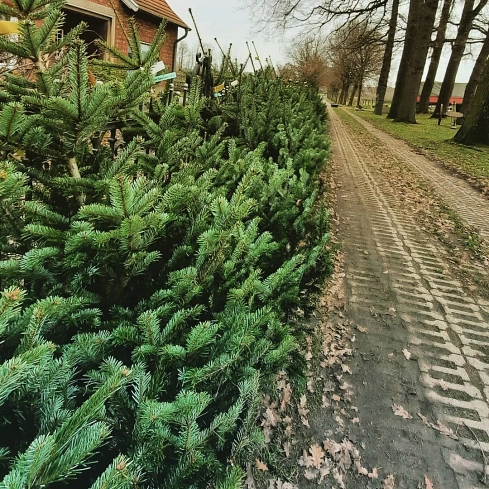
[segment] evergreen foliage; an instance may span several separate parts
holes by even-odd
[[[324,133],[324,110],[317,96],[306,87],[252,78],[245,81],[228,104],[210,107],[194,83],[187,108],[154,99],[150,115],[139,108],[149,97],[152,67],[162,42],[157,40],[143,60],[135,25],[131,26],[131,57],[106,46],[112,58],[109,66],[129,73],[104,85],[90,85],[85,47],[78,37],[83,25],[57,43],[54,34],[62,22],[61,4],[39,0],[14,0],[8,14],[21,18],[19,40],[0,39],[0,47],[32,63],[30,74],[10,74],[0,81],[0,254],[0,434],[0,489],[56,487],[76,479],[76,487],[240,488],[245,461],[263,440],[255,421],[262,387],[281,369],[301,369],[296,337],[285,319],[318,285],[328,269],[328,213],[317,203],[318,174],[329,152]],[[124,148],[115,156],[103,143],[107,121],[126,121]]]

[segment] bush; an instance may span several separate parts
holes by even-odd
[[[4,217],[1,222],[0,383],[0,487],[48,487],[75,479],[79,487],[240,487],[245,461],[263,438],[255,423],[260,388],[280,370],[299,365],[295,337],[284,320],[328,270],[327,214],[317,203],[317,176],[328,154],[324,133],[324,110],[316,95],[305,87],[288,87],[279,81],[247,79],[226,104],[212,107],[213,120],[205,116],[207,102],[198,96],[198,85],[194,83],[188,108],[154,101],[152,114],[143,113],[138,106],[149,97],[150,69],[160,48],[157,41],[144,60],[111,50],[121,69],[133,69],[129,75],[102,85],[90,86],[85,50],[76,29],[58,45],[48,33],[57,28],[61,4],[35,2],[15,14],[21,19],[19,44],[0,38],[0,48],[39,57],[38,68],[30,78],[10,74],[2,83],[0,121],[0,200]],[[120,121],[128,143],[116,157],[101,144],[107,121]],[[58,63],[41,65],[46,53],[58,52]],[[132,52],[139,50],[134,30]],[[42,16],[40,26],[30,20]]]

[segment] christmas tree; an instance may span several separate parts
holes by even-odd
[[[20,18],[18,39],[0,38],[0,48],[16,56],[18,66],[0,80],[0,202],[1,208],[0,407],[0,488],[48,487],[76,479],[76,487],[240,488],[246,461],[263,439],[255,423],[261,388],[277,372],[298,361],[296,340],[285,319],[327,269],[327,213],[317,204],[317,175],[327,155],[322,107],[307,87],[291,88],[278,81],[247,79],[225,106],[213,107],[213,120],[206,116],[210,102],[200,98],[198,80],[193,84],[188,107],[153,99],[150,114],[140,108],[150,99],[151,71],[164,36],[159,35],[143,58],[136,26],[131,24],[131,57],[105,44],[109,61],[100,61],[125,75],[110,82],[92,85],[81,25],[57,42],[55,33],[63,22],[62,3],[39,0],[15,0],[10,7],[0,3],[0,12]],[[122,128],[123,142],[117,153],[104,142],[109,120]]]

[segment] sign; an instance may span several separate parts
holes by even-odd
[[[157,83],[162,81],[176,78],[176,72],[172,72],[161,75],[160,75],[154,77],[154,82]]]
[[[0,23],[0,35],[13,34],[17,34],[18,32],[18,22],[10,21],[5,21],[1,20]]]
[[[159,72],[164,70],[165,69],[165,65],[163,61],[158,61],[158,62],[151,66],[150,71],[153,76],[154,76]]]
[[[217,93],[223,91],[225,87],[225,85],[226,84],[222,83],[221,84],[214,87],[213,88],[214,93]]]

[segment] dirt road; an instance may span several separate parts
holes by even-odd
[[[332,131],[333,160],[336,174],[340,238],[344,249],[346,316],[351,322],[366,328],[366,333],[357,335],[356,354],[350,364],[352,374],[347,381],[353,385],[360,422],[350,428],[349,439],[363,444],[362,456],[367,465],[394,474],[398,488],[433,487],[437,489],[484,489],[489,483],[489,302],[483,299],[476,288],[469,290],[453,271],[451,260],[453,250],[447,249],[423,226],[392,184],[391,176],[378,162],[374,149],[365,146],[356,133],[348,128],[335,111],[343,109],[329,109]],[[485,237],[489,237],[489,203],[457,178],[444,173],[436,166],[393,138],[386,136],[362,121],[363,128],[373,137],[381,139],[393,159],[411,167],[427,185],[440,193],[450,207]],[[362,477],[346,487],[380,487],[380,482]],[[479,265],[468,262],[467,273],[476,268],[482,273]]]

